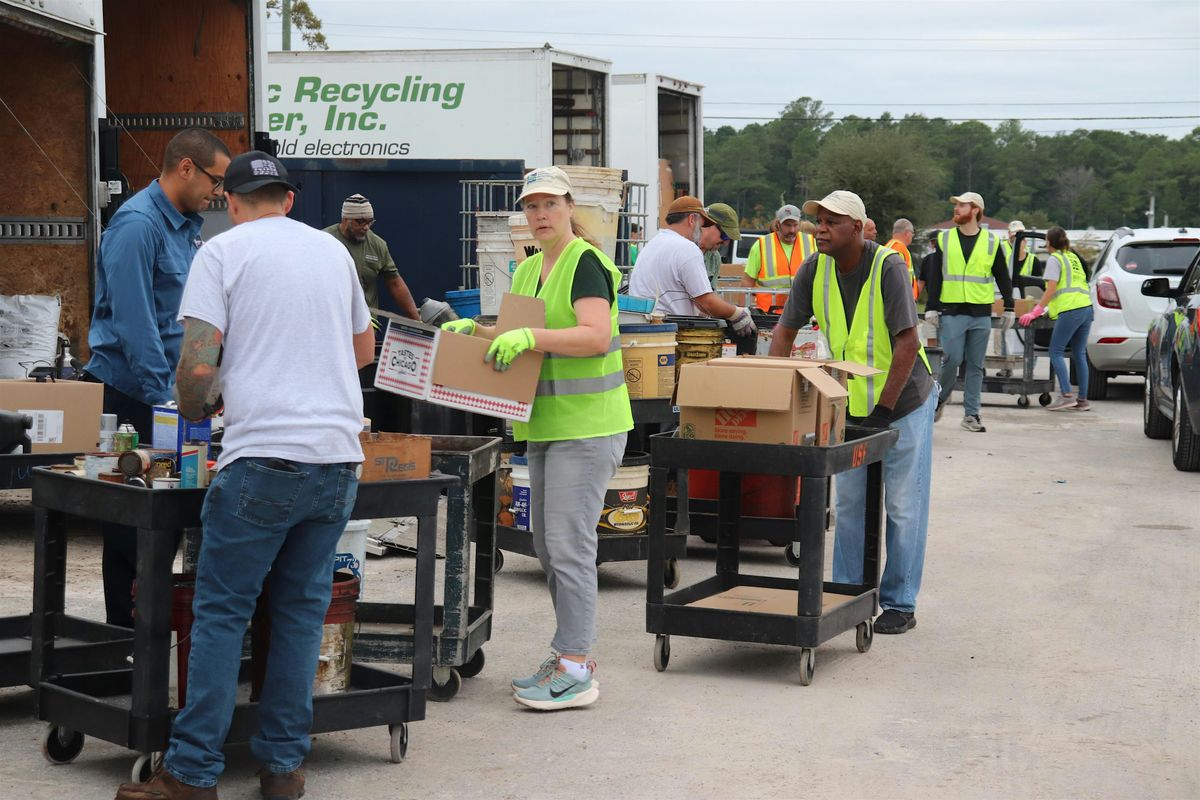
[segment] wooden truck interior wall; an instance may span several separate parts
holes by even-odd
[[[553,161],[554,165],[606,166],[603,121],[606,116],[604,90],[606,76],[602,73],[556,64],[552,68],[553,94]]]
[[[206,0],[200,3],[177,3],[160,0],[104,0],[107,101],[110,116],[114,114],[129,131],[120,136],[120,168],[137,192],[160,174],[163,153],[169,140],[184,127],[206,127],[221,137],[234,155],[250,150],[250,72],[247,0]]]
[[[91,47],[21,26],[0,22],[0,49],[5,67],[0,68],[0,94],[11,111],[0,108],[0,172],[3,188],[0,192],[0,219],[24,218],[30,220],[73,222],[77,237],[66,241],[0,238],[0,295],[30,294],[61,295],[63,302],[61,329],[76,347],[85,343],[90,314],[89,252],[83,224],[88,218],[90,129],[88,115],[88,90],[84,77],[90,73]]]
[[[658,93],[658,116],[659,158],[668,160],[672,169],[674,197],[698,193],[699,187],[695,186],[697,173],[696,156],[694,145],[698,133],[695,129],[695,97],[661,89]]]

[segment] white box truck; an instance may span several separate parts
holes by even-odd
[[[663,75],[638,73],[612,75],[612,166],[628,169],[629,181],[648,184],[649,215],[648,224],[652,230],[645,232],[646,239],[660,225],[671,200],[682,195],[701,196],[703,184],[702,86]]]
[[[547,48],[513,49],[273,52],[268,55],[266,125],[271,136],[280,142],[280,157],[320,159],[523,159],[528,168],[549,164],[601,166],[609,165],[608,130],[609,61]]]

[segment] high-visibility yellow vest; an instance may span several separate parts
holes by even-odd
[[[767,288],[790,289],[796,272],[805,259],[817,252],[815,239],[811,234],[798,233],[789,258],[785,253],[782,243],[777,233],[772,232],[766,236],[760,237],[754,246],[759,248],[760,266],[756,282],[760,287]],[[761,294],[756,296],[755,304],[763,311],[769,311],[771,307],[780,307],[786,303],[786,295],[771,295]]]
[[[514,440],[559,441],[605,436],[631,430],[633,423],[621,352],[617,302],[611,304],[611,342],[605,354],[582,357],[545,353],[530,421],[513,423]],[[621,275],[609,258],[582,239],[576,237],[561,253],[545,283],[538,288],[544,256],[539,252],[520,263],[513,277],[512,290],[515,294],[540,297],[545,301],[547,329],[574,328],[578,323],[571,299],[576,269],[581,255],[589,250],[596,255],[611,277],[614,299]]]
[[[1031,276],[1035,262],[1035,256],[1026,247],[1026,255],[1022,263],[1018,274],[1022,276]],[[1013,245],[1006,240],[1002,240],[1001,244],[1005,257],[1006,262],[1012,264],[1013,254]]]
[[[858,417],[869,416],[881,396],[892,360],[891,336],[887,326],[882,288],[883,265],[886,258],[896,252],[881,246],[873,258],[869,275],[858,298],[852,323],[848,326],[837,275],[837,267],[833,257],[818,255],[814,280],[812,306],[820,328],[829,343],[834,358],[856,362],[882,370],[884,374],[868,376],[852,376],[849,381],[849,414]],[[920,361],[931,371],[923,346],[918,341]]]
[[[1055,292],[1046,308],[1051,319],[1057,318],[1060,313],[1091,305],[1090,293],[1086,273],[1081,261],[1075,253],[1068,251],[1059,251],[1052,254],[1053,258],[1060,263],[1061,271]]]
[[[911,254],[906,244],[895,238],[892,238],[883,246],[896,252],[905,260],[908,270],[910,284],[914,300],[915,301],[919,294],[917,283],[917,278],[913,264]]]
[[[997,237],[989,231],[981,229],[969,260],[964,258],[959,233],[956,228],[940,232],[938,239],[942,257],[942,283],[940,301],[944,304],[965,303],[969,304],[990,305],[994,297],[992,268],[997,247]]]

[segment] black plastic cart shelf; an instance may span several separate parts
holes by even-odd
[[[984,375],[982,392],[1017,395],[1017,407],[1026,408],[1031,406],[1030,395],[1038,395],[1039,404],[1046,407],[1051,401],[1051,392],[1054,387],[1054,379],[1040,379],[1033,377],[1037,359],[1035,350],[1034,331],[1053,329],[1053,323],[1048,317],[1044,316],[1034,321],[1031,326],[1017,329],[1023,341],[1023,350],[1020,375]],[[964,391],[963,371],[960,367],[960,373],[956,381],[955,390]],[[1002,317],[992,317],[991,326],[993,330],[1000,330],[1002,323]]]
[[[716,575],[666,595],[662,581],[668,535],[666,506],[651,506],[647,571],[647,632],[655,634],[654,667],[665,671],[670,658],[670,637],[674,635],[801,647],[800,683],[808,686],[814,674],[815,648],[837,635],[856,627],[858,650],[867,652],[873,637],[871,621],[877,610],[881,531],[884,524],[882,458],[898,437],[896,430],[875,432],[848,426],[846,443],[828,447],[772,445],[679,439],[667,434],[651,437],[651,494],[665,494],[669,471],[720,465]],[[794,579],[744,574],[739,570],[741,475],[749,472],[802,477],[800,500],[793,523],[793,550],[797,556],[798,577]],[[863,584],[857,585],[824,582],[825,517],[828,500],[827,478],[865,464],[868,469],[867,506],[865,510]],[[765,611],[743,610],[755,607]]]
[[[459,479],[459,484],[447,492],[447,519],[443,584],[443,604],[434,608],[433,671],[428,697],[433,700],[448,700],[460,691],[462,679],[476,676],[482,671],[485,658],[482,646],[490,639],[494,604],[495,522],[498,509],[495,489],[502,439],[494,437],[462,436],[433,436],[433,469]],[[353,649],[355,663],[385,662],[410,663],[414,660],[413,609],[410,605],[359,602]],[[476,542],[474,568],[473,599],[470,593],[472,577],[470,551],[472,533]]]
[[[36,688],[36,717],[51,723],[43,740],[43,753],[54,763],[69,763],[82,750],[85,734],[142,752],[133,769],[134,780],[143,779],[168,741],[173,710],[169,705],[169,662],[171,651],[171,607],[175,530],[197,526],[205,489],[151,490],[56,473],[39,467],[32,478],[36,524],[31,673]],[[434,579],[437,505],[441,492],[457,486],[457,478],[436,474],[425,480],[360,483],[353,518],[416,515],[419,523],[413,614],[413,664],[411,678],[368,666],[353,664],[347,691],[313,697],[313,733],[387,725],[390,733],[392,761],[402,761],[408,742],[407,722],[424,719],[426,693],[431,677]],[[107,626],[66,617],[64,607],[68,515],[136,527],[138,540],[137,586],[133,640],[126,652],[133,664],[117,670],[99,664],[81,670],[76,659],[65,660],[55,640],[73,629],[101,630]],[[257,728],[257,702],[237,705],[227,743],[246,742]],[[243,662],[243,677],[249,679],[249,662]]]
[[[72,463],[77,453],[44,453],[40,454],[24,453],[0,455],[0,490],[5,490],[31,488],[33,471],[35,467]]]

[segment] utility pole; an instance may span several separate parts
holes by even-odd
[[[1150,199],[1150,204],[1149,209],[1146,213],[1148,220],[1148,228],[1155,228],[1155,194],[1151,192]]]
[[[291,12],[292,0],[282,0],[282,10],[281,14],[282,18],[282,47],[283,51],[291,51],[291,34],[292,14]]]

